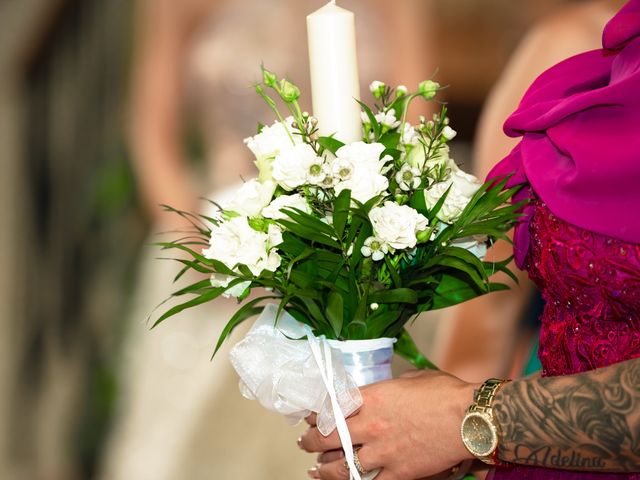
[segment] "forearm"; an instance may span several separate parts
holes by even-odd
[[[494,410],[502,432],[499,455],[506,462],[553,468],[618,472],[629,472],[640,471],[640,358],[600,369],[566,377],[531,377],[506,384],[497,394],[494,404]]]

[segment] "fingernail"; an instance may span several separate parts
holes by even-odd
[[[317,479],[320,478],[319,475],[319,467],[317,466],[310,468],[307,473],[308,473],[309,478]]]
[[[298,437],[297,442],[298,447],[301,449],[303,448],[302,445],[302,437]]]

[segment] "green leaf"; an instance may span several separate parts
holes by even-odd
[[[330,323],[337,338],[340,338],[343,322],[343,309],[344,305],[342,295],[336,292],[332,291],[327,296],[326,311],[326,315]]]
[[[218,288],[212,289],[188,301],[171,308],[158,318],[151,327],[154,328],[164,320],[177,314],[186,309],[194,307],[213,300],[222,294],[227,288],[218,287]],[[234,283],[231,281],[230,286]]]
[[[389,255],[385,255],[384,260],[386,264],[389,273],[393,282],[394,286],[398,289],[401,287],[402,283],[399,275],[398,274],[396,267],[393,266],[389,257]]]
[[[303,225],[294,221],[284,220],[278,220],[277,222],[289,231],[287,233],[295,235],[302,239],[306,240],[313,243],[317,243],[331,247],[340,250],[341,248],[340,244],[333,238],[326,235],[318,231],[317,229]]]
[[[362,321],[356,320],[349,323],[346,328],[347,338],[350,339],[356,340],[365,338],[367,333],[367,324]]]
[[[413,289],[407,288],[395,288],[397,289],[373,291],[369,295],[369,303],[407,303],[414,304],[418,302],[418,295]]]
[[[289,218],[297,224],[313,230],[317,230],[318,232],[331,237],[335,237],[335,231],[332,226],[326,223],[315,216],[297,209],[289,208],[283,208],[282,212],[289,216]]]
[[[394,161],[398,161],[403,153],[401,151],[395,148],[387,148],[381,153],[381,157],[387,155],[391,156]]]
[[[386,149],[399,151],[397,147],[401,137],[400,133],[396,132],[388,132],[382,136],[378,141],[387,148]],[[387,153],[390,154],[392,153]]]
[[[437,367],[421,353],[415,343],[406,329],[402,329],[401,333],[396,337],[397,341],[394,345],[394,352],[407,360],[419,369],[432,369],[437,370]]]
[[[428,209],[426,203],[424,194],[425,190],[421,189],[415,191],[412,196],[410,202],[410,206],[416,210],[420,213],[424,214],[428,213]]]
[[[371,338],[377,338],[383,336],[387,336],[385,333],[398,319],[402,313],[400,309],[385,309],[381,307],[366,319],[367,326],[367,335]]]
[[[356,99],[356,102],[362,107],[370,122],[374,132],[375,138],[378,139],[381,133],[381,127],[370,108],[364,103]]]
[[[289,304],[287,308],[290,309],[293,307],[303,314],[297,317],[298,320],[310,326],[317,335],[325,334],[328,338],[336,338],[332,327],[328,320],[325,317],[319,305],[323,302],[319,298],[317,302],[305,296],[296,295],[289,297]]]
[[[451,306],[470,300],[479,296],[485,292],[477,287],[474,282],[471,282],[467,279],[448,274],[443,274],[439,284],[434,291],[434,295],[430,309],[434,310]]]
[[[186,246],[179,243],[171,242],[158,242],[153,245],[160,246],[163,250],[172,249],[176,249],[181,250],[187,253],[202,264],[212,265],[213,261],[196,252],[192,249]]]
[[[260,313],[261,313],[264,307],[255,307],[256,304],[266,299],[275,299],[275,296],[262,296],[248,302],[236,311],[235,313],[228,322],[221,333],[212,356],[212,358],[215,356],[224,341],[233,330],[240,324],[247,319]]]
[[[451,189],[453,184],[451,184],[432,208],[428,212],[426,216],[430,223],[436,218],[438,213],[441,209]]]
[[[346,189],[341,191],[334,201],[333,216],[333,226],[338,236],[342,238],[350,209],[351,198],[351,194],[350,190]]]
[[[344,143],[332,137],[320,136],[317,141],[320,146],[326,150],[330,151],[331,153],[335,155],[338,149],[345,145]]]
[[[204,279],[206,280],[199,281],[194,283],[175,292],[170,295],[173,296],[179,296],[191,293],[194,293],[203,290],[207,290],[215,287],[212,287],[210,279]]]

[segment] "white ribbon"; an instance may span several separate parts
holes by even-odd
[[[318,412],[317,427],[325,437],[336,427],[345,454],[345,458],[353,480],[363,480],[355,466],[353,446],[346,422],[346,417],[353,413],[362,403],[362,397],[354,381],[346,372],[339,352],[332,348],[324,336],[316,337],[310,327],[297,321],[283,310],[276,320],[278,307],[274,304],[269,304],[243,339],[230,350],[231,362],[241,379],[240,388],[245,398],[256,399],[267,409],[281,413],[292,423],[297,423],[312,412]],[[371,472],[364,480],[372,479],[376,472]],[[299,341],[306,336],[307,342]]]
[[[309,326],[303,325],[307,333],[307,340],[318,366],[328,394],[329,395],[338,433],[343,449],[352,480],[362,480],[354,462],[354,453],[352,441],[346,422],[346,420],[338,402],[333,381],[333,370],[331,348],[324,337],[315,337]],[[324,359],[321,352],[321,347],[324,354]]]

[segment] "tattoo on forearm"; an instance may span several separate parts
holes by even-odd
[[[502,430],[500,457],[505,461],[521,464],[563,469],[623,472],[640,472],[640,358],[597,370],[567,377],[535,378],[512,382],[504,386],[496,396],[494,412]]]

